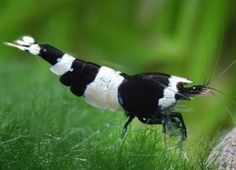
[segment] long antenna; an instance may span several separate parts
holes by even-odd
[[[230,100],[231,103],[236,106],[236,101],[232,98],[222,91],[215,88],[210,87],[206,87],[214,91],[219,93],[220,94],[221,94],[229,100]]]
[[[215,80],[216,80],[222,77],[236,62],[236,59],[234,59],[232,63],[231,61],[231,64],[230,64],[217,76]]]
[[[221,102],[220,103],[223,107],[224,109],[228,114],[231,118],[234,124],[235,126],[236,124],[236,119],[235,121],[234,117],[225,103]],[[219,101],[220,100],[219,96],[216,95],[216,97]],[[231,101],[235,106],[235,102],[231,100]],[[225,97],[227,97],[226,95]],[[230,99],[231,99],[231,98],[230,97]]]
[[[214,76],[216,72],[216,69],[220,58],[220,54],[223,44],[224,38],[225,28],[223,24],[222,27],[223,27],[222,29],[220,38],[220,42],[219,47],[217,53],[216,61],[215,62],[212,70],[209,76],[209,78],[207,82],[206,83],[207,87],[209,85]]]

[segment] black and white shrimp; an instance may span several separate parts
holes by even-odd
[[[101,66],[94,63],[81,60],[63,52],[53,46],[46,44],[38,44],[31,36],[25,36],[13,43],[6,43],[6,44],[42,58],[52,65],[50,69],[52,72],[60,77],[60,82],[66,86],[68,86],[74,95],[84,98],[86,102],[95,107],[112,111],[123,109],[128,119],[123,128],[122,137],[127,132],[128,126],[135,117],[142,123],[152,125],[161,124],[163,127],[163,133],[167,133],[166,129],[173,125],[177,128],[179,128],[181,133],[181,139],[185,140],[187,136],[187,131],[185,123],[181,113],[172,111],[178,100],[191,100],[192,97],[199,95],[212,95],[212,89],[205,85],[201,85],[185,86],[193,82],[189,79],[163,73],[154,72],[131,75],[117,71],[105,66]]]

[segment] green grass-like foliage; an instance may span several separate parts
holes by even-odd
[[[122,112],[115,113],[111,113],[90,107],[80,99],[74,96],[64,87],[59,84],[54,76],[46,72],[37,73],[36,69],[29,72],[28,70],[32,69],[32,65],[15,63],[0,72],[1,77],[5,78],[0,84],[1,97],[0,122],[0,169],[104,169],[185,169],[211,169],[206,164],[207,155],[210,149],[206,141],[199,141],[193,146],[184,148],[182,152],[177,147],[164,144],[164,140],[159,126],[152,126],[142,125],[136,121],[133,122],[125,138],[121,141],[120,136],[125,119]],[[47,78],[39,78],[42,73]],[[188,160],[184,155],[188,155]]]

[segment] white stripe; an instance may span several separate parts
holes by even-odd
[[[182,77],[174,76],[173,75],[169,78],[169,82],[176,85],[180,82],[189,84],[190,83],[194,83],[192,81]]]
[[[50,68],[51,71],[57,75],[61,76],[62,75],[69,71],[71,68],[72,64],[75,59],[75,58],[67,54],[64,54],[59,62],[54,65]]]
[[[99,69],[99,71],[94,81],[88,85],[84,93],[85,101],[90,104],[98,108],[113,111],[115,111],[121,107],[118,101],[118,89],[120,85],[124,79],[125,78],[119,74],[121,73],[110,68],[103,66]]]
[[[184,83],[191,83],[193,82],[185,78],[175,76],[171,76],[168,80],[169,82],[168,86],[164,88],[163,94],[163,98],[159,99],[158,104],[161,108],[163,110],[167,108],[169,108],[175,105],[176,101],[175,96],[177,92],[178,94],[178,91],[177,84],[181,82]]]

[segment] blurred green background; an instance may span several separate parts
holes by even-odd
[[[218,94],[214,96],[199,97],[190,102],[181,102],[176,109],[182,112],[188,128],[189,138],[189,143],[199,136],[204,135],[209,137],[210,139],[234,126],[236,121],[235,108],[235,76],[236,66],[232,66],[226,73],[222,74],[223,70],[232,63],[236,56],[236,17],[235,8],[236,4],[234,0],[128,0],[110,1],[102,0],[98,1],[92,0],[52,0],[48,1],[24,0],[0,0],[0,42],[12,41],[23,35],[31,35],[39,42],[52,44],[63,51],[80,58],[100,64],[109,66],[115,69],[131,74],[150,71],[163,72],[189,78],[197,84],[202,84],[212,76],[210,86],[223,91],[226,95]],[[51,133],[56,133],[59,129],[71,131],[74,127],[89,129],[88,134],[103,125],[108,121],[120,120],[118,129],[121,130],[125,119],[122,112],[112,113],[91,108],[75,97],[64,87],[57,82],[57,78],[48,71],[48,64],[27,54],[0,44],[0,62],[1,88],[0,106],[1,112],[1,134],[5,133],[7,127],[13,124],[22,126],[17,134],[24,134],[24,130],[30,130],[35,133],[43,133],[49,129]],[[136,121],[133,124],[143,128],[147,128]],[[2,136],[0,141],[4,141]]]

